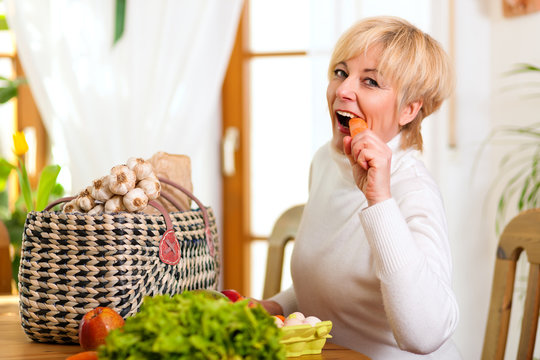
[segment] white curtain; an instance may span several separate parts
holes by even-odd
[[[194,192],[207,204],[219,209],[221,205],[219,160],[220,126],[220,96],[221,86],[236,32],[243,0],[162,0],[156,1],[128,0],[124,34],[120,41],[113,47],[115,0],[6,0],[8,24],[14,32],[19,55],[32,91],[55,149],[55,161],[70,171],[72,193],[88,185],[92,180],[108,173],[111,166],[122,163],[132,156],[148,158],[158,151],[187,155],[191,157]]]

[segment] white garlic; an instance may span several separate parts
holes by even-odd
[[[148,204],[148,198],[143,189],[139,188],[131,189],[127,194],[124,195],[123,199],[123,203],[127,210],[131,212],[135,212],[142,211]]]
[[[141,158],[138,158],[132,157],[128,159],[127,163],[127,167],[131,170],[135,172],[137,180],[141,180],[150,176],[153,175],[153,169],[151,164],[147,161]]]
[[[95,199],[92,197],[88,188],[84,189],[86,190],[81,191],[78,195],[75,200],[77,205],[82,211],[86,212],[93,208],[95,205]]]
[[[109,187],[110,191],[114,194],[121,195],[125,195],[129,191],[135,187],[136,181],[136,176],[134,171],[129,169],[126,165],[117,165],[112,168],[109,180]]]
[[[104,212],[104,204],[100,203],[97,203],[93,208],[89,210],[87,214],[90,215],[96,215],[100,214]]]
[[[145,178],[141,180],[137,183],[136,187],[141,189],[144,191],[148,198],[148,200],[152,200],[156,199],[160,196],[161,188],[161,184],[157,177],[155,176],[151,176]]]
[[[99,201],[106,202],[113,195],[109,188],[110,175],[102,177],[99,179],[93,181],[91,186],[89,187],[89,191],[91,195],[94,199]]]
[[[112,197],[105,203],[104,208],[105,212],[109,212],[113,213],[125,211],[126,210],[122,200],[123,200],[123,197],[119,195],[116,195]]]
[[[76,200],[77,199],[74,199],[70,201],[66,203],[65,203],[62,209],[63,212],[66,213],[81,212],[81,210],[78,206]]]

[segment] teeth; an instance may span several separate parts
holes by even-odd
[[[342,111],[337,111],[337,114],[351,118],[357,117],[353,114],[348,112]]]

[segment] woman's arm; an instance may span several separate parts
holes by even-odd
[[[444,211],[437,193],[424,189],[415,189],[415,183],[403,185],[403,194],[396,194],[399,202],[394,198],[367,208],[359,215],[375,259],[376,272],[381,284],[381,288],[386,314],[400,348],[411,352],[427,354],[439,348],[453,333],[457,325],[459,317],[458,305],[451,287],[451,275],[452,267]]]
[[[457,303],[451,287],[451,259],[447,233],[445,213],[437,186],[422,166],[411,166],[410,171],[400,175],[401,182],[392,171],[393,152],[373,132],[366,130],[353,138],[345,137],[343,143],[345,153],[349,159],[356,184],[366,197],[369,206],[359,215],[367,238],[374,255],[377,275],[380,281],[385,311],[399,348],[412,352],[425,354],[435,351],[449,338],[456,328],[459,316]]]
[[[260,302],[263,307],[272,315],[287,315],[298,310],[296,299],[296,297],[293,286],[275,295],[268,299],[262,300]]]
[[[259,302],[267,312],[271,315],[281,315],[283,314],[283,310],[280,304],[275,301],[269,300],[261,300]]]

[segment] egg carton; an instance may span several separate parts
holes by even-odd
[[[320,354],[327,338],[331,338],[330,332],[332,327],[332,321],[322,321],[313,326],[308,324],[302,325],[295,325],[285,326],[281,328],[282,332],[282,338],[280,342],[285,345],[286,353],[286,357],[294,357],[311,354]]]

